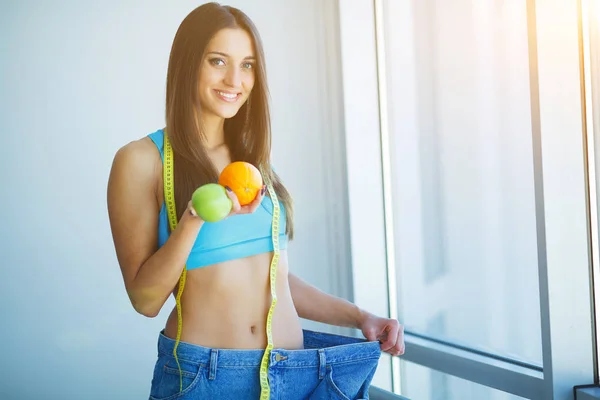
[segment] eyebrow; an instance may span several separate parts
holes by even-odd
[[[212,52],[208,52],[208,54],[213,54],[220,55],[224,57],[231,57],[227,54],[222,52],[214,51],[210,51]],[[247,56],[243,59],[246,60],[255,60],[255,57],[253,56]]]

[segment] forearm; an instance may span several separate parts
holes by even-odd
[[[130,298],[135,309],[142,314],[151,317],[156,316],[177,284],[194,243],[203,222],[198,219],[194,220],[193,217],[184,216],[163,246],[148,259],[140,268],[128,291]]]
[[[352,303],[344,299],[330,295],[303,281],[296,276],[290,273],[289,276],[290,288],[295,307],[300,317],[306,319],[337,326],[356,328],[360,328],[362,322],[366,314],[358,307]]]

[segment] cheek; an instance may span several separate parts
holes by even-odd
[[[201,95],[207,90],[208,85],[205,77],[203,77],[199,79],[198,84],[198,91],[199,91]]]
[[[245,77],[244,82],[244,86],[245,88],[248,92],[251,91],[254,86],[255,82],[255,76],[252,74],[247,74],[249,75]]]
[[[202,71],[200,76],[199,83],[199,87],[200,91],[205,91],[209,89],[210,87],[214,86],[215,82],[217,82],[220,80],[218,72],[212,71],[208,69]]]

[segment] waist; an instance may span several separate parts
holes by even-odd
[[[303,349],[287,349],[276,347],[272,350],[270,364],[278,364],[284,367],[310,366],[317,365],[325,359],[329,365],[371,359],[376,360],[381,356],[380,344],[376,341],[368,341],[364,339],[312,331],[302,329]],[[212,357],[218,356],[219,366],[238,366],[256,367],[260,365],[265,349],[222,349],[203,346],[180,341],[177,348],[178,358],[189,362],[208,365]],[[160,332],[158,342],[158,351],[160,355],[172,356],[175,343],[173,339]]]
[[[222,348],[258,349],[266,347],[266,327],[267,315],[271,302],[269,279],[270,254],[266,253],[246,258],[234,260],[204,268],[188,271],[181,302],[183,323],[181,340],[204,346]],[[287,255],[282,253],[277,271],[276,283],[277,303],[273,314],[272,329],[274,344],[290,348],[302,348],[301,325],[291,295],[288,280]],[[164,335],[175,339],[177,331],[177,311],[174,307],[167,323]]]

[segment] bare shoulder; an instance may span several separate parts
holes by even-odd
[[[149,174],[154,174],[157,165],[161,163],[160,155],[156,147],[148,137],[146,137],[130,142],[117,150],[113,161],[113,165],[112,169],[118,172],[133,173],[142,179]]]
[[[130,202],[143,203],[149,207],[151,201],[158,206],[162,199],[162,163],[160,153],[156,146],[148,136],[128,143],[116,150],[109,175],[108,188],[109,214],[115,207],[119,208],[124,202]]]

